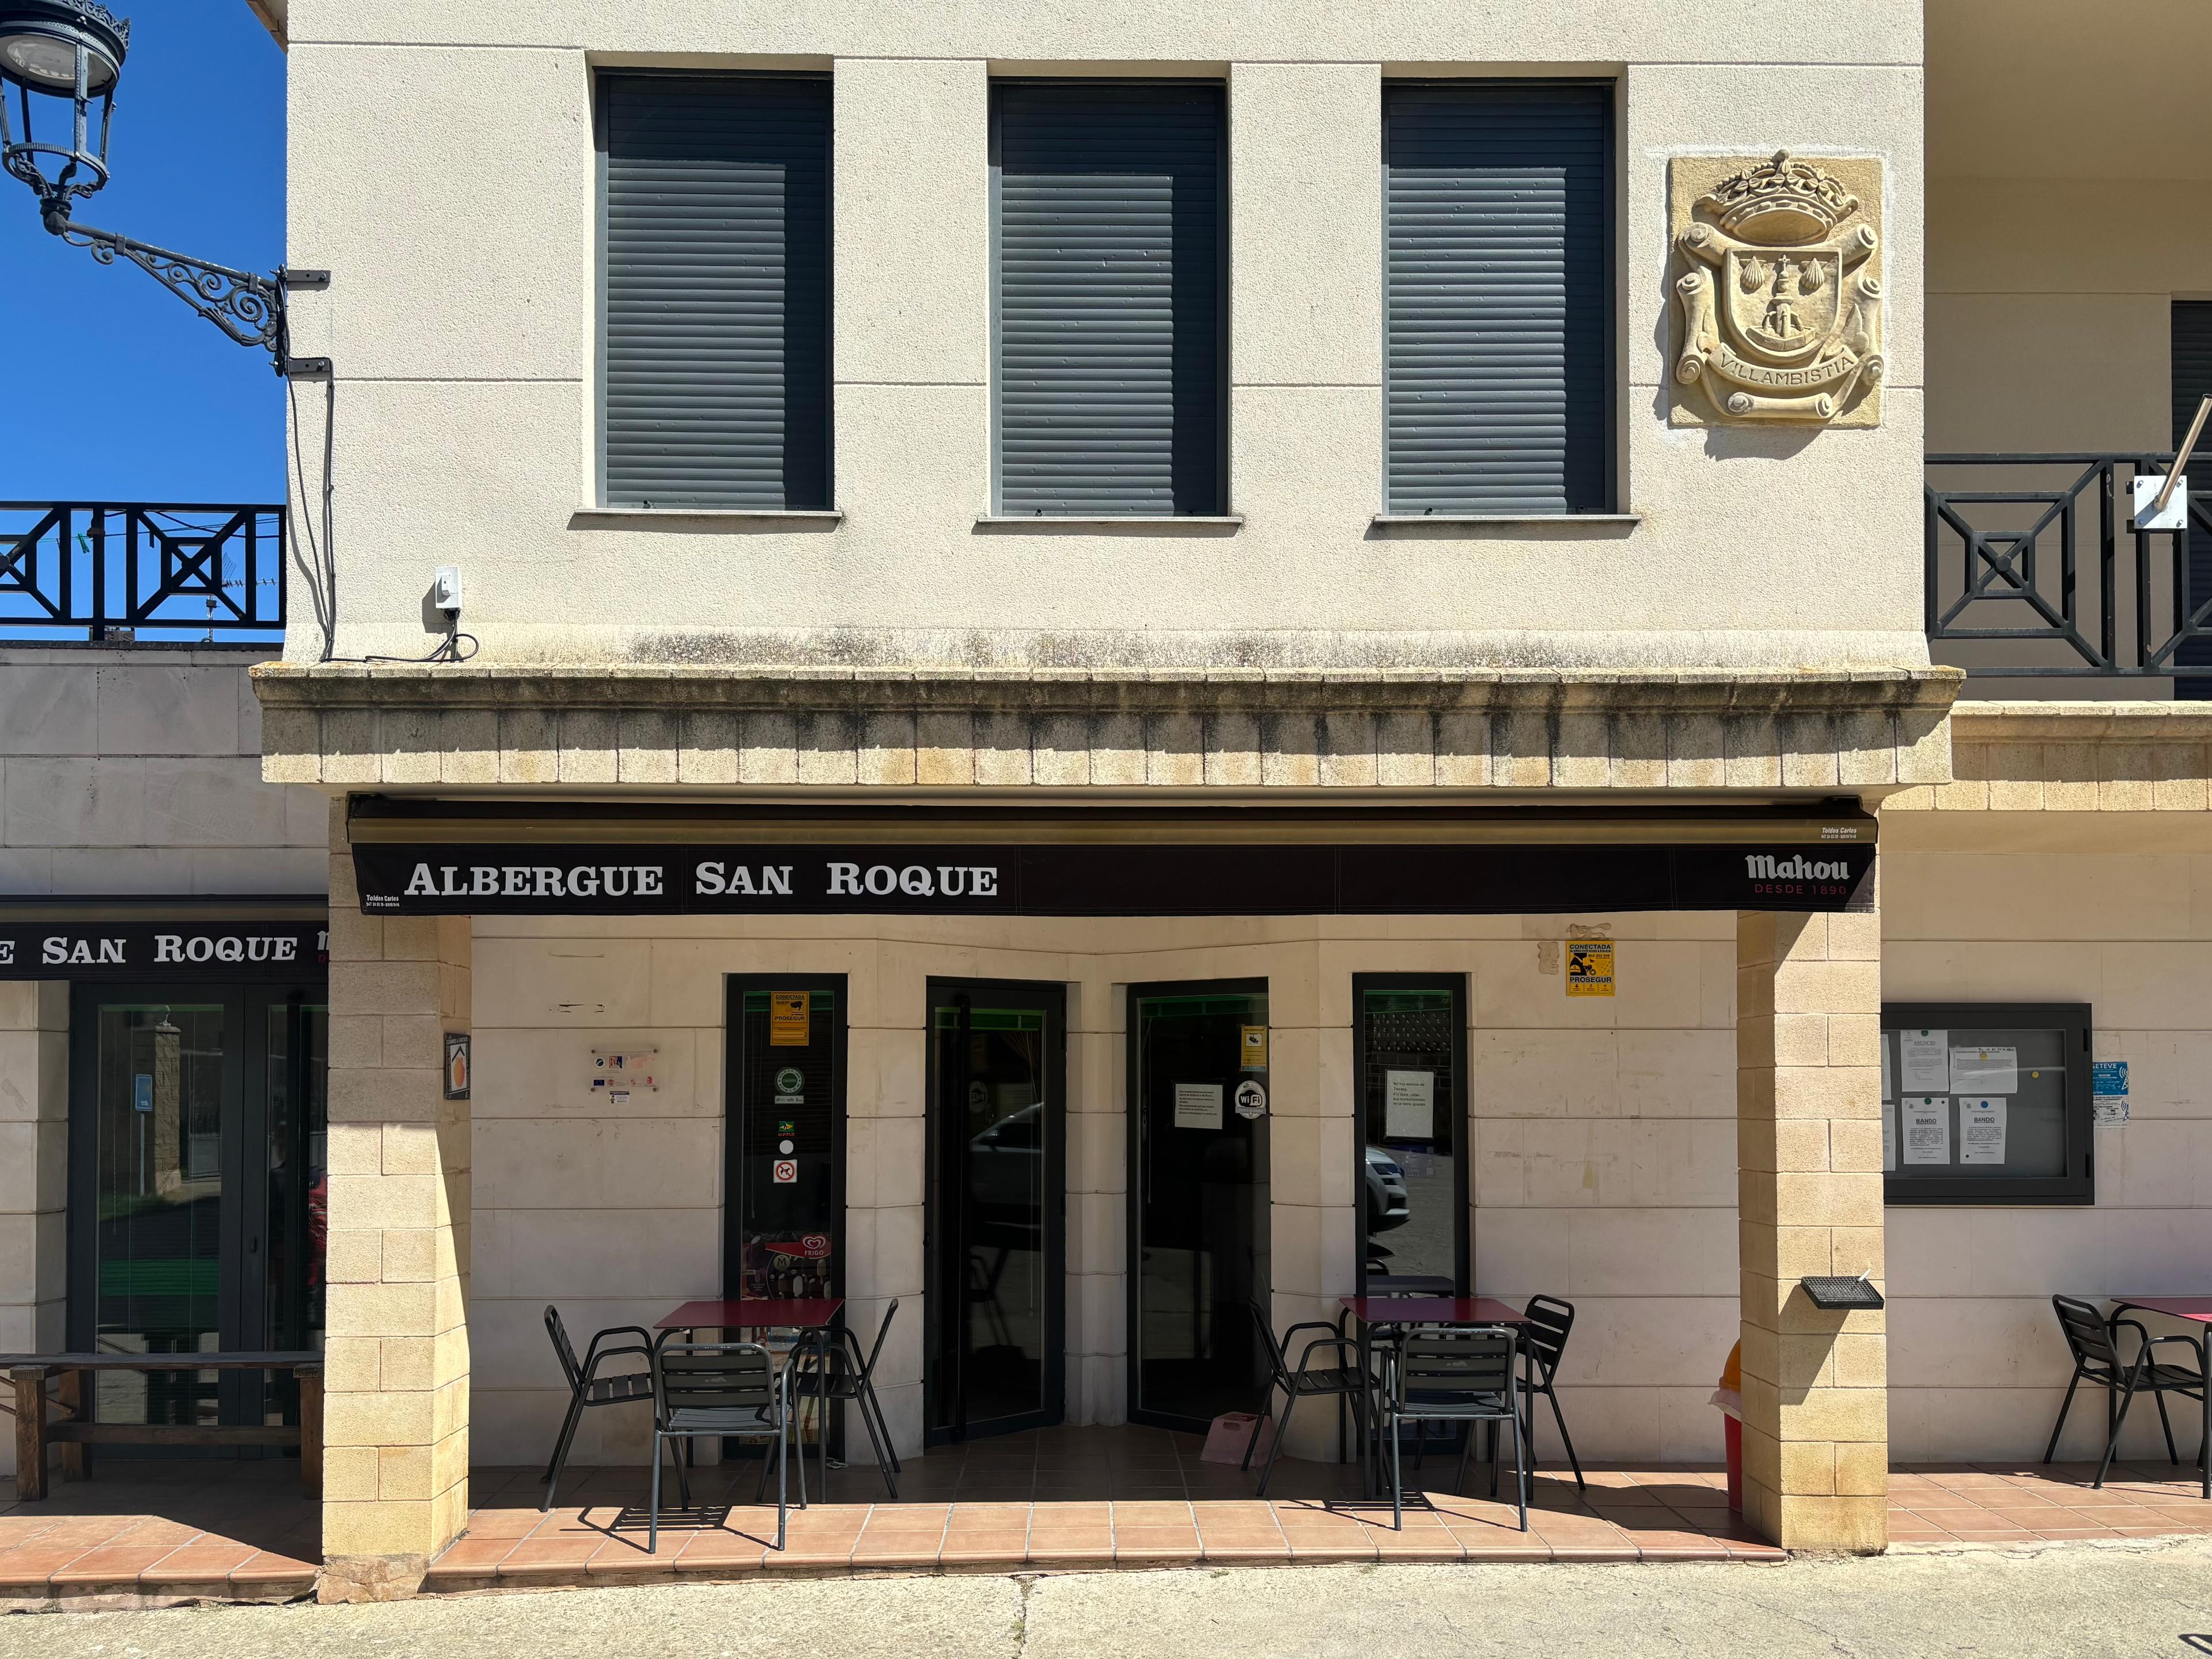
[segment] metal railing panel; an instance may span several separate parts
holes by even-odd
[[[287,513],[283,504],[0,501],[0,641],[167,643],[273,642],[282,638],[286,612]]]
[[[1936,453],[1927,457],[1924,510],[1925,628],[1931,645],[1949,645],[1946,656],[1976,676],[2212,678],[2212,489],[2191,496],[2185,530],[2139,531],[2132,522],[2133,479],[2164,474],[2174,458],[2169,453]]]

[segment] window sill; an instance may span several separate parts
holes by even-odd
[[[1128,532],[1152,534],[1216,534],[1236,532],[1245,522],[1242,514],[1208,515],[1115,516],[1078,514],[979,514],[974,521],[976,531],[1018,532],[1025,530],[1045,532],[1087,531]]]
[[[1555,526],[1599,528],[1632,528],[1643,522],[1640,513],[1618,514],[1376,514],[1370,521],[1375,527],[1389,529],[1412,526],[1438,526],[1478,528]]]
[[[574,509],[571,527],[582,527],[599,522],[700,520],[740,525],[786,522],[811,525],[837,524],[845,515],[838,509],[746,509],[709,507],[641,507],[586,506]]]

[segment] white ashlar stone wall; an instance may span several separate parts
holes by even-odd
[[[2094,1130],[2094,1207],[1891,1207],[1887,1212],[1892,1445],[1898,1460],[2040,1456],[2072,1367],[2049,1297],[2203,1293],[2212,1280],[2212,843],[2201,814],[1940,812],[1884,815],[1885,998],[1891,1000],[2079,1001],[2091,1004],[2095,1058],[2130,1062],[2130,1122]],[[2102,1399],[2084,1391],[2069,1418],[2061,1457],[2093,1457],[2103,1437]],[[2164,1446],[2148,1401],[2132,1409],[2122,1444],[2139,1455]],[[2179,1405],[2175,1428],[2185,1458],[2197,1438],[2196,1407]],[[2151,1320],[2154,1333],[2182,1326]]]
[[[1536,1292],[1572,1301],[1577,1315],[1561,1370],[1561,1399],[1582,1457],[1706,1462],[1722,1455],[1721,1416],[1708,1402],[1740,1328],[1736,1168],[1735,917],[1681,913],[1520,920],[1521,938],[1484,944],[1473,1012],[1475,1287],[1518,1304]],[[1565,998],[1553,948],[1569,923],[1604,925],[1617,941],[1615,998]],[[1544,1456],[1559,1455],[1549,1412],[1539,1412],[1537,1447]]]
[[[320,894],[327,889],[327,800],[318,793],[262,781],[260,709],[246,673],[255,656],[236,650],[43,648],[0,646],[0,898],[82,895]]]
[[[872,1334],[886,1297],[902,1299],[881,1376],[887,1413],[903,1449],[921,1439],[926,984],[930,976],[1050,981],[1069,986],[1068,1414],[1073,1422],[1118,1422],[1126,1417],[1126,987],[1152,981],[1266,977],[1270,994],[1273,1295],[1278,1322],[1330,1316],[1353,1281],[1357,1146],[1352,1113],[1353,975],[1387,970],[1470,976],[1475,1279],[1484,1293],[1566,1295],[1581,1309],[1563,1391],[1579,1450],[1598,1458],[1717,1457],[1719,1419],[1704,1404],[1736,1332],[1732,916],[1077,921],[819,919],[744,926],[726,921],[479,920],[476,926],[472,1450],[478,1463],[526,1463],[545,1456],[566,1401],[541,1321],[545,1302],[557,1302],[573,1333],[655,1319],[682,1299],[720,1294],[725,975],[752,972],[844,973],[849,988],[848,1284],[854,1328]],[[1604,927],[1620,939],[1620,994],[1611,1002],[1566,999],[1555,952],[1570,925]],[[662,1089],[611,1115],[587,1088],[592,1048],[657,1046]],[[642,1413],[589,1413],[574,1455],[580,1463],[643,1459]],[[1301,1452],[1334,1447],[1334,1427],[1319,1415],[1293,1429]]]
[[[1562,1398],[1586,1458],[1674,1461],[1717,1458],[1720,1420],[1706,1401],[1737,1331],[1733,917],[1644,915],[1186,922],[813,922],[741,939],[726,922],[478,922],[475,1346],[477,1460],[528,1462],[549,1445],[562,1403],[538,1316],[557,1299],[574,1329],[654,1317],[684,1297],[719,1292],[722,974],[781,969],[850,975],[850,1261],[856,1325],[872,1330],[884,1297],[905,1297],[884,1373],[902,1443],[919,1436],[924,983],[931,975],[1054,980],[1070,985],[1069,1417],[1111,1423],[1126,1412],[1125,986],[1147,980],[1266,975],[1271,985],[1275,1304],[1279,1322],[1331,1313],[1352,1267],[1352,975],[1427,969],[1469,975],[1474,1271],[1477,1291],[1515,1300],[1545,1291],[1577,1304]],[[1888,1209],[1892,1437],[1899,1460],[2039,1455],[2069,1369],[2047,1297],[2200,1291],[2212,1250],[2212,1013],[2202,989],[2212,978],[2212,849],[2197,824],[2099,813],[2063,831],[2045,815],[1918,813],[1885,820],[1886,998],[2090,1001],[2100,1056],[2131,1061],[2133,1122],[2097,1133],[2097,1206]],[[652,1042],[662,1049],[663,1092],[616,1121],[589,1103],[585,1066],[592,1047]],[[1549,945],[1572,927],[1605,927],[1618,941],[1618,997],[1567,1000]],[[641,1458],[638,1425],[614,1411],[587,1418],[579,1461]],[[2097,1411],[2080,1410],[2068,1437],[2073,1455],[2094,1443]],[[2147,1411],[2128,1443],[2146,1450],[2156,1426]]]

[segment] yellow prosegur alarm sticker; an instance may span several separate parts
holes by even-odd
[[[807,1046],[810,1042],[810,993],[772,991],[770,994],[770,1046]]]
[[[1244,1070],[1266,1070],[1268,1066],[1267,1046],[1268,1028],[1264,1025],[1246,1025],[1242,1027],[1241,1067]]]
[[[1565,949],[1565,994],[1570,997],[1613,997],[1615,994],[1614,942],[1609,940],[1570,941]]]

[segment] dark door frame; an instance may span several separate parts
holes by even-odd
[[[847,1208],[848,1043],[851,1013],[848,976],[842,974],[732,974],[725,975],[725,1054],[723,1109],[722,1296],[735,1297],[742,1283],[740,1206],[744,1192],[741,1140],[733,1129],[743,1074],[743,1001],[750,991],[833,991],[836,995],[836,1022],[831,1042],[832,1095],[832,1290],[840,1297],[846,1293]]]
[[[1354,1267],[1358,1293],[1364,1295],[1367,1285],[1365,1152],[1367,1133],[1364,1095],[1367,1045],[1362,994],[1368,990],[1449,990],[1452,998],[1452,1096],[1449,1107],[1456,1128],[1455,1185],[1455,1277],[1458,1296],[1472,1295],[1471,1132],[1468,1023],[1468,975],[1464,973],[1357,972],[1352,975],[1354,1165],[1353,1183],[1358,1219]]]
[[[1141,1279],[1145,1113],[1140,1092],[1142,1078],[1141,1030],[1137,1006],[1145,999],[1182,994],[1259,995],[1269,997],[1270,1073],[1272,1079],[1272,1000],[1268,977],[1262,975],[1226,979],[1141,982],[1126,985],[1124,1007],[1126,1072],[1124,1105],[1127,1163],[1124,1269],[1126,1311],[1127,1418],[1131,1423],[1181,1430],[1191,1430],[1194,1419],[1142,1407]],[[1273,1191],[1271,1121],[1273,1115],[1271,1091],[1269,1110],[1261,1121],[1261,1153],[1267,1159],[1268,1190]],[[1267,1295],[1272,1297],[1272,1268]]]
[[[1045,1300],[1043,1407],[1038,1412],[996,1420],[981,1432],[987,1436],[1058,1425],[1066,1416],[1066,986],[1060,981],[972,979],[931,976],[926,983],[925,1048],[934,1046],[936,1012],[946,999],[968,994],[992,1007],[1036,1008],[1046,1016],[1046,1097],[1043,1117],[1045,1190],[1042,1273]],[[951,1116],[945,1111],[937,1066],[930,1065],[926,1084],[924,1428],[927,1445],[963,1442],[969,1437],[960,1382],[951,1382],[958,1413],[950,1426],[937,1425],[941,1380],[935,1362],[943,1346],[949,1292],[940,1294],[949,1243],[954,1261],[965,1255],[965,1234],[948,1241],[941,1198]],[[959,1304],[963,1326],[971,1314],[963,1291]]]
[[[217,1247],[217,1342],[227,1350],[266,1349],[271,1341],[261,1316],[267,1305],[269,1052],[266,1025],[271,1010],[326,1005],[327,985],[300,981],[77,981],[70,984],[64,1340],[70,1352],[90,1352],[97,1349],[99,1249],[98,1156],[99,1008],[117,1004],[222,1006],[227,1036],[221,1086],[219,1168],[223,1192]],[[265,1373],[226,1371],[219,1376],[222,1421],[258,1422],[265,1407]],[[295,1053],[290,1058],[295,1112],[301,1103]],[[296,1048],[300,1021],[293,1019],[292,1047]],[[292,1257],[304,1262],[304,1237]]]

